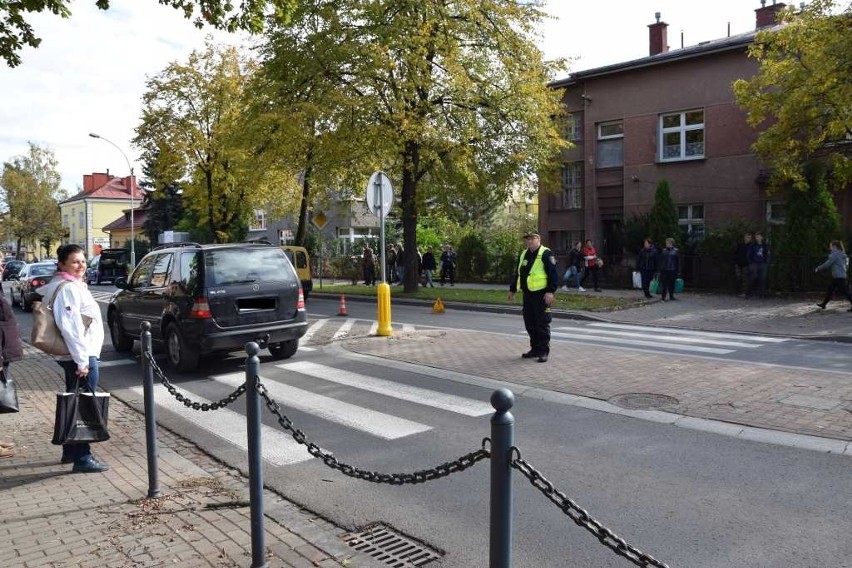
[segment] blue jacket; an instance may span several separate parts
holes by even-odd
[[[769,246],[765,242],[760,244],[754,242],[749,246],[748,255],[748,260],[750,264],[769,264],[770,255]]]
[[[849,262],[848,256],[844,251],[837,249],[832,249],[826,262],[820,265],[816,270],[820,271],[830,267],[831,269],[831,274],[833,278],[846,278]]]
[[[662,272],[679,272],[679,262],[678,249],[673,247],[671,248],[663,248],[660,253],[660,257],[659,270]]]

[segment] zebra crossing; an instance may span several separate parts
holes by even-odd
[[[569,326],[561,325],[552,327],[552,338],[593,344],[658,350],[664,351],[710,355],[726,355],[737,351],[752,349],[766,345],[786,342],[788,338],[718,332],[709,332],[615,323],[594,322],[582,325]]]
[[[436,410],[452,414],[462,418],[480,418],[494,411],[486,400],[477,400],[381,378],[309,361],[300,361],[274,365],[287,373],[286,377],[294,382],[306,377],[319,390],[333,382],[335,388],[322,394],[265,376],[260,377],[270,396],[280,405],[284,414],[297,411],[309,414],[332,427],[339,427],[385,441],[394,441],[423,434],[446,424],[446,416],[440,412],[422,412]],[[159,408],[168,411],[224,441],[247,451],[245,415],[229,408],[206,412],[190,410],[168,393],[163,384],[156,384],[153,401]],[[286,432],[276,427],[262,426],[263,458],[271,464],[288,467],[314,458]],[[209,375],[199,386],[207,393],[214,391],[227,394],[245,382],[245,372]],[[393,409],[391,413],[350,402],[359,399],[359,394],[380,395],[392,400],[392,404],[384,404],[384,410]],[[186,396],[202,404],[213,402],[203,396],[187,391],[190,385],[183,385],[179,388]],[[130,390],[141,399],[144,389],[140,386],[130,386]],[[360,400],[375,400],[375,397],[360,396]],[[278,374],[271,368],[263,375]],[[414,421],[404,414],[418,417]]]

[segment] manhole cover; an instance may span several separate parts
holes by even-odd
[[[378,524],[359,532],[344,535],[342,538],[350,547],[367,554],[395,568],[414,568],[422,566],[441,557],[440,553],[396,531],[385,525]]]
[[[629,393],[612,396],[608,401],[613,404],[626,409],[635,410],[663,409],[672,408],[680,403],[676,398],[664,395],[649,393]]]

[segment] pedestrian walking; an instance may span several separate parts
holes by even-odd
[[[396,265],[396,250],[393,244],[388,244],[385,257],[386,283],[391,284],[395,281],[396,273],[395,267]]]
[[[677,278],[680,270],[679,261],[679,251],[674,245],[674,238],[666,238],[665,243],[665,248],[660,252],[659,263],[661,294],[662,300],[666,302],[666,296],[668,292],[669,300],[677,300],[674,296],[675,284]]]
[[[763,241],[763,234],[755,231],[754,240],[749,246],[748,258],[749,262],[749,274],[750,282],[747,297],[757,294],[760,298],[765,297],[767,289],[767,282],[768,268],[770,261],[770,254],[769,245]]]
[[[653,297],[649,288],[655,274],[658,270],[658,251],[649,238],[644,239],[642,248],[640,249],[637,268],[640,273],[642,289],[645,297],[649,298]]]
[[[602,262],[597,255],[596,250],[591,239],[586,241],[586,243],[582,250],[585,266],[585,273],[580,284],[585,283],[586,278],[591,275],[594,288],[594,291],[601,292],[599,284],[599,269],[602,264]]]
[[[569,291],[568,282],[573,278],[579,292],[585,292],[585,288],[583,288],[582,283],[583,268],[584,260],[582,252],[582,241],[577,241],[569,252],[568,265],[565,273],[563,277],[563,291]]]
[[[82,247],[75,244],[59,246],[57,253],[59,270],[50,282],[36,290],[47,301],[53,300],[53,313],[56,324],[71,355],[56,357],[57,361],[64,371],[66,392],[75,392],[79,380],[86,380],[94,393],[97,387],[99,378],[99,361],[104,339],[104,331],[100,308],[87,287],[84,279],[87,265]],[[73,463],[72,471],[76,473],[96,473],[109,470],[109,466],[95,458],[88,443],[63,445],[61,463]]]
[[[23,360],[23,352],[21,340],[15,316],[11,306],[4,296],[0,295],[0,372],[4,381],[11,378],[10,369],[10,362]],[[3,437],[0,441],[0,459],[15,456],[15,441]]]
[[[425,278],[424,287],[434,287],[432,276],[433,271],[437,268],[436,260],[431,246],[427,246],[425,252],[422,257],[422,266]]]
[[[743,235],[743,241],[736,246],[734,253],[735,285],[736,293],[741,297],[745,297],[748,291],[750,279],[749,272],[749,251],[752,241],[752,234],[748,232]]]
[[[375,256],[372,249],[368,245],[368,244],[364,242],[362,256],[362,271],[365,285],[371,286],[375,285],[376,277],[376,267]]]
[[[547,362],[550,349],[550,325],[552,318],[551,307],[559,278],[556,257],[550,249],[541,245],[541,238],[538,232],[530,231],[524,235],[527,248],[520,253],[518,265],[511,283],[508,295],[509,301],[514,301],[515,292],[523,292],[523,304],[522,311],[525,327],[530,339],[530,350],[522,355],[523,358],[536,358],[539,363]]]
[[[842,242],[838,240],[832,240],[829,245],[830,252],[827,260],[816,268],[815,273],[823,270],[830,269],[832,278],[831,282],[824,298],[822,302],[816,304],[822,309],[826,309],[827,303],[832,300],[835,291],[837,291],[850,302],[850,308],[848,311],[852,312],[852,296],[850,294],[847,282],[847,275],[849,264],[849,260]]]
[[[441,263],[441,274],[440,283],[443,287],[445,282],[448,278],[451,286],[454,286],[455,281],[456,261],[457,258],[452,246],[446,243],[440,257]]]
[[[395,266],[396,272],[396,276],[398,279],[398,285],[404,285],[405,277],[405,271],[406,253],[403,247],[402,243],[397,243],[396,247]]]

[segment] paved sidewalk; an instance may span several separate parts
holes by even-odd
[[[59,465],[60,447],[50,444],[56,393],[62,383],[59,366],[48,357],[27,345],[25,360],[11,365],[22,407],[20,413],[0,415],[0,437],[16,441],[16,456],[0,460],[0,567],[42,567],[109,568],[129,566],[246,567],[251,565],[250,511],[248,501],[248,479],[204,454],[192,444],[160,428],[158,433],[161,498],[146,499],[148,484],[143,417],[114,398],[110,406],[110,441],[93,446],[97,455],[112,467],[104,474],[71,474],[71,465]],[[374,560],[358,555],[339,539],[344,531],[266,490],[264,500],[268,567],[376,566]]]

